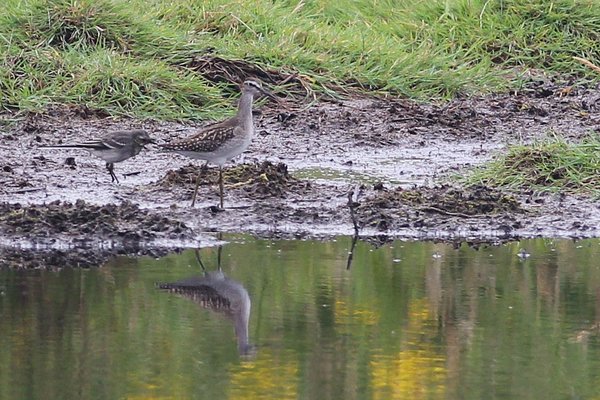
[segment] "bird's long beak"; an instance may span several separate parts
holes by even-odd
[[[281,99],[273,94],[272,92],[264,88],[261,88],[261,90],[262,94],[263,94],[270,99],[276,102],[278,105],[287,109],[287,107]]]
[[[279,100],[280,99],[276,96],[270,91],[264,88],[259,89],[261,90],[262,94],[271,99],[278,102]]]

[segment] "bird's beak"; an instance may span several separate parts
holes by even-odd
[[[276,96],[270,91],[264,88],[261,89],[262,94],[274,101],[279,102],[279,100],[277,96]]]

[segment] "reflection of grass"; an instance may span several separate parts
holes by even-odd
[[[289,357],[267,348],[257,352],[257,359],[247,360],[230,368],[231,385],[229,399],[266,399],[270,398],[287,399],[297,399],[300,389],[297,384],[297,379],[299,372],[298,360],[292,357]]]
[[[425,299],[414,299],[411,305],[408,323],[405,332],[405,338],[401,350],[395,354],[385,355],[375,354],[370,362],[372,384],[375,399],[420,399],[443,398],[446,389],[445,384],[448,372],[446,365],[447,360],[445,354],[440,352],[440,348],[427,339],[435,337],[437,325],[433,322],[434,318]]]
[[[476,170],[466,180],[471,183],[482,183],[487,185],[504,187],[512,189],[531,189],[539,191],[566,192],[564,193],[591,195],[596,196],[600,195],[600,140],[596,137],[589,137],[579,143],[570,144],[563,140],[558,138],[551,141],[540,142],[529,146],[514,146],[510,148],[507,154],[500,157],[486,166]]]
[[[42,110],[51,104],[80,104],[109,113],[172,119],[218,116],[228,103],[221,94],[231,95],[231,86],[214,84],[215,76],[204,70],[190,71],[191,62],[209,53],[227,60],[243,60],[262,69],[295,73],[311,90],[331,94],[342,87],[404,95],[420,98],[445,97],[465,92],[480,91],[518,85],[519,79],[513,67],[542,69],[563,75],[594,76],[589,68],[573,60],[571,56],[581,56],[597,64],[600,58],[597,17],[600,13],[600,3],[588,1],[507,0],[502,2],[449,0],[376,2],[365,0],[319,2],[307,1],[267,1],[184,0],[175,2],[148,0],[6,0],[0,20],[0,68],[0,105],[7,110]],[[226,78],[222,70],[216,78]]]

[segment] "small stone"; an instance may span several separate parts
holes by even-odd
[[[385,188],[382,182],[378,182],[374,184],[373,189],[379,191],[384,190]]]
[[[65,159],[65,165],[70,166],[73,170],[77,165],[74,157],[69,157]]]

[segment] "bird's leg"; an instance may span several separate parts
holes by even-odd
[[[195,189],[192,200],[191,207],[194,207],[198,190],[202,173],[198,174],[197,176]]]
[[[194,207],[197,194],[199,187],[201,176],[203,176],[208,170],[208,160],[201,168],[201,172],[197,175],[196,184],[195,190],[193,196],[191,207]]]
[[[220,208],[222,209],[224,208],[223,199],[223,180],[222,167],[220,164],[219,169],[219,183],[220,201]]]
[[[111,177],[111,182],[115,182],[119,183],[119,181],[115,173],[114,172],[114,164],[112,163],[108,163],[107,162],[106,167]]]

